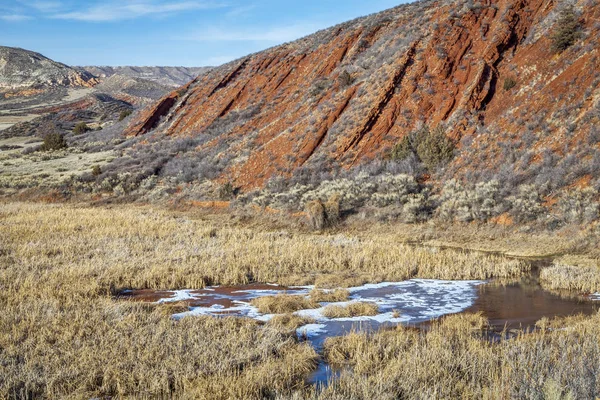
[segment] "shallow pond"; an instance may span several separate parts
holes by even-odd
[[[482,312],[489,320],[492,329],[497,332],[531,328],[542,318],[595,313],[600,304],[582,296],[562,297],[543,290],[534,278],[506,285],[482,281],[451,281],[416,279],[400,282],[390,282],[349,288],[350,297],[348,301],[335,303],[321,303],[321,308],[297,311],[298,315],[310,317],[316,322],[297,328],[298,338],[309,340],[317,350],[321,349],[326,338],[343,335],[353,331],[370,331],[399,324],[426,327],[429,321],[446,315],[464,312]],[[197,315],[246,317],[267,322],[274,315],[262,314],[249,303],[252,299],[284,293],[303,296],[308,295],[313,286],[283,287],[275,285],[255,285],[234,287],[213,287],[200,290],[160,291],[124,291],[121,296],[133,300],[163,303],[184,302],[189,305],[189,311],[172,316],[177,319]],[[325,307],[332,304],[345,306],[358,301],[377,303],[380,313],[372,316],[341,318],[327,318],[322,314]],[[334,374],[322,363],[309,380],[314,383],[326,382]]]

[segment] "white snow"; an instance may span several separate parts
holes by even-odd
[[[310,338],[327,333],[326,325],[322,324],[308,324],[296,329],[296,333],[299,338],[304,338],[302,337]]]
[[[445,315],[461,312],[473,305],[477,295],[476,287],[485,281],[454,281],[414,279],[401,282],[385,282],[377,284],[368,284],[347,289],[351,295],[349,301],[327,303],[323,302],[320,308],[296,311],[296,315],[313,319],[316,322],[297,328],[298,337],[318,338],[331,332],[347,331],[354,323],[377,327],[382,324],[394,324],[425,321]],[[173,318],[178,319],[189,316],[233,316],[246,317],[265,322],[269,321],[275,315],[267,315],[259,313],[258,309],[250,304],[251,300],[258,297],[278,295],[284,292],[293,295],[306,296],[313,286],[294,287],[295,290],[284,291],[273,285],[274,289],[242,289],[228,293],[219,293],[218,288],[207,288],[211,293],[200,293],[187,290],[174,291],[172,297],[158,301],[162,303],[197,299],[202,298],[204,302],[211,298],[231,300],[233,306],[227,307],[216,304],[209,307],[191,307],[189,311],[174,315]],[[346,307],[354,302],[372,302],[378,304],[379,314],[372,316],[362,316],[343,318],[327,318],[322,314],[327,306],[333,305]],[[597,299],[600,300],[600,292]]]

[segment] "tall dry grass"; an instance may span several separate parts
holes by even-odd
[[[379,307],[375,303],[365,302],[355,302],[344,306],[332,304],[325,307],[322,313],[324,317],[331,318],[342,318],[364,316],[370,316],[377,315],[379,311]]]
[[[184,215],[161,210],[142,207],[95,208],[60,205],[11,203],[3,205],[0,222],[2,258],[14,267],[1,270],[0,278],[9,292],[29,293],[38,296],[106,295],[123,288],[177,289],[188,288],[202,288],[208,285],[228,285],[245,284],[252,281],[288,284],[304,284],[334,280],[337,286],[344,286],[344,279],[351,283],[406,279],[414,277],[450,279],[485,279],[493,277],[518,277],[528,270],[528,263],[499,256],[451,250],[424,249],[398,243],[393,236],[373,234],[368,237],[272,232],[252,228],[230,227],[211,221],[190,219]],[[52,283],[69,290],[57,291]]]
[[[600,372],[600,314],[587,318],[574,318],[561,322],[542,321],[540,331],[497,342],[481,339],[487,321],[480,315],[451,316],[433,324],[428,332],[400,327],[372,334],[354,333],[340,338],[328,339],[325,344],[325,355],[331,363],[345,368],[340,377],[321,392],[311,390],[296,394],[296,398],[335,399],[395,399],[399,398],[424,399],[591,399],[600,396],[600,386],[597,377]]]
[[[449,250],[421,249],[398,243],[398,238],[391,234],[353,235],[304,234],[233,226],[164,210],[132,206],[101,208],[67,205],[3,203],[0,211],[0,398],[186,397],[191,398],[257,398],[279,396],[308,395],[304,377],[315,365],[317,355],[311,347],[297,341],[293,328],[300,321],[284,320],[265,325],[238,319],[188,318],[174,322],[163,305],[142,305],[114,299],[114,294],[124,288],[149,288],[166,289],[197,288],[217,284],[243,284],[251,281],[290,284],[318,283],[322,287],[411,278],[478,279],[493,277],[517,277],[528,270],[526,263],[503,257]],[[344,377],[323,395],[355,396],[356,384]],[[385,357],[373,371],[378,371],[394,359],[384,348],[379,350]],[[400,367],[396,361],[384,369],[391,371]],[[384,388],[378,380],[364,381]],[[441,355],[453,350],[440,347]],[[482,356],[482,367],[488,368]]]
[[[574,291],[580,293],[593,293],[600,292],[600,260],[586,257],[563,257],[555,261],[552,266],[543,269],[540,274],[540,280],[543,286],[548,289],[557,291],[564,290]]]

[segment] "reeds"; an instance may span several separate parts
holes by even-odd
[[[294,295],[280,294],[282,295],[260,297],[252,300],[251,304],[257,308],[260,313],[267,314],[283,314],[292,313],[300,310],[318,308],[319,304],[309,298],[299,295]]]
[[[368,302],[354,302],[347,305],[336,305],[332,304],[325,307],[322,313],[324,317],[329,318],[343,318],[365,316],[370,316],[377,315],[379,310],[377,304]]]
[[[134,303],[114,298],[121,289],[193,289],[213,285],[232,285],[252,282],[291,284],[317,284],[321,287],[355,286],[366,282],[396,281],[411,278],[476,279],[520,276],[529,270],[526,263],[504,257],[450,250],[433,250],[401,244],[395,234],[372,232],[343,237],[326,234],[283,233],[250,227],[242,227],[153,208],[130,206],[103,208],[68,205],[4,203],[0,212],[0,398],[69,398],[133,397],[244,398],[315,396],[305,384],[306,375],[314,368],[318,356],[311,347],[298,341],[293,327],[306,322],[286,315],[264,325],[244,319],[195,317],[174,321],[165,306]],[[495,345],[479,340],[472,328],[456,335],[442,325],[423,337],[409,330],[387,331],[372,337],[360,336],[360,346],[327,346],[331,361],[342,359],[354,368],[355,377],[343,374],[341,380],[319,395],[327,398],[389,397],[388,392],[398,397],[455,397],[491,396],[496,391],[506,397],[531,397],[552,379],[578,396],[591,393],[588,375],[598,373],[598,322],[596,316],[591,322],[576,322],[575,334],[559,331]],[[348,298],[345,290],[331,293],[314,292],[306,301]],[[529,372],[536,383],[518,381]],[[510,372],[510,376],[499,370],[498,362]],[[574,377],[575,368],[583,373]]]
[[[600,372],[600,316],[567,319],[562,323],[558,321],[532,334],[521,334],[515,338],[495,342],[481,338],[487,322],[481,315],[456,315],[434,322],[427,332],[401,327],[372,334],[353,333],[343,337],[327,339],[325,346],[326,359],[332,364],[345,367],[340,377],[321,392],[310,391],[304,392],[304,398],[335,399],[343,398],[356,399],[436,398],[499,399],[517,398],[522,399],[554,398],[567,399],[597,398],[600,393],[596,378]]]

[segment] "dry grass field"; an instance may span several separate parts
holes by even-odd
[[[123,289],[176,289],[249,283],[314,284],[322,288],[340,288],[368,282],[396,281],[414,277],[452,279],[516,278],[528,272],[528,263],[499,255],[406,245],[406,232],[381,231],[338,233],[311,233],[236,224],[224,216],[208,217],[156,208],[129,205],[97,207],[78,205],[1,203],[0,214],[0,398],[93,398],[97,397],[186,398],[362,398],[429,397],[502,398],[506,395],[540,399],[540,393],[561,393],[562,398],[600,392],[591,379],[598,371],[600,333],[597,317],[566,321],[567,330],[550,330],[494,344],[479,339],[484,321],[478,317],[450,317],[424,334],[401,328],[372,335],[355,334],[327,342],[325,355],[331,363],[353,367],[355,374],[343,373],[341,379],[320,393],[304,382],[319,358],[310,344],[299,342],[293,329],[303,323],[297,316],[285,315],[265,324],[243,319],[195,317],[175,321],[169,317],[177,305],[139,304],[114,298]],[[347,290],[311,293],[312,302],[325,298],[346,299]],[[420,385],[428,390],[416,392]]]

